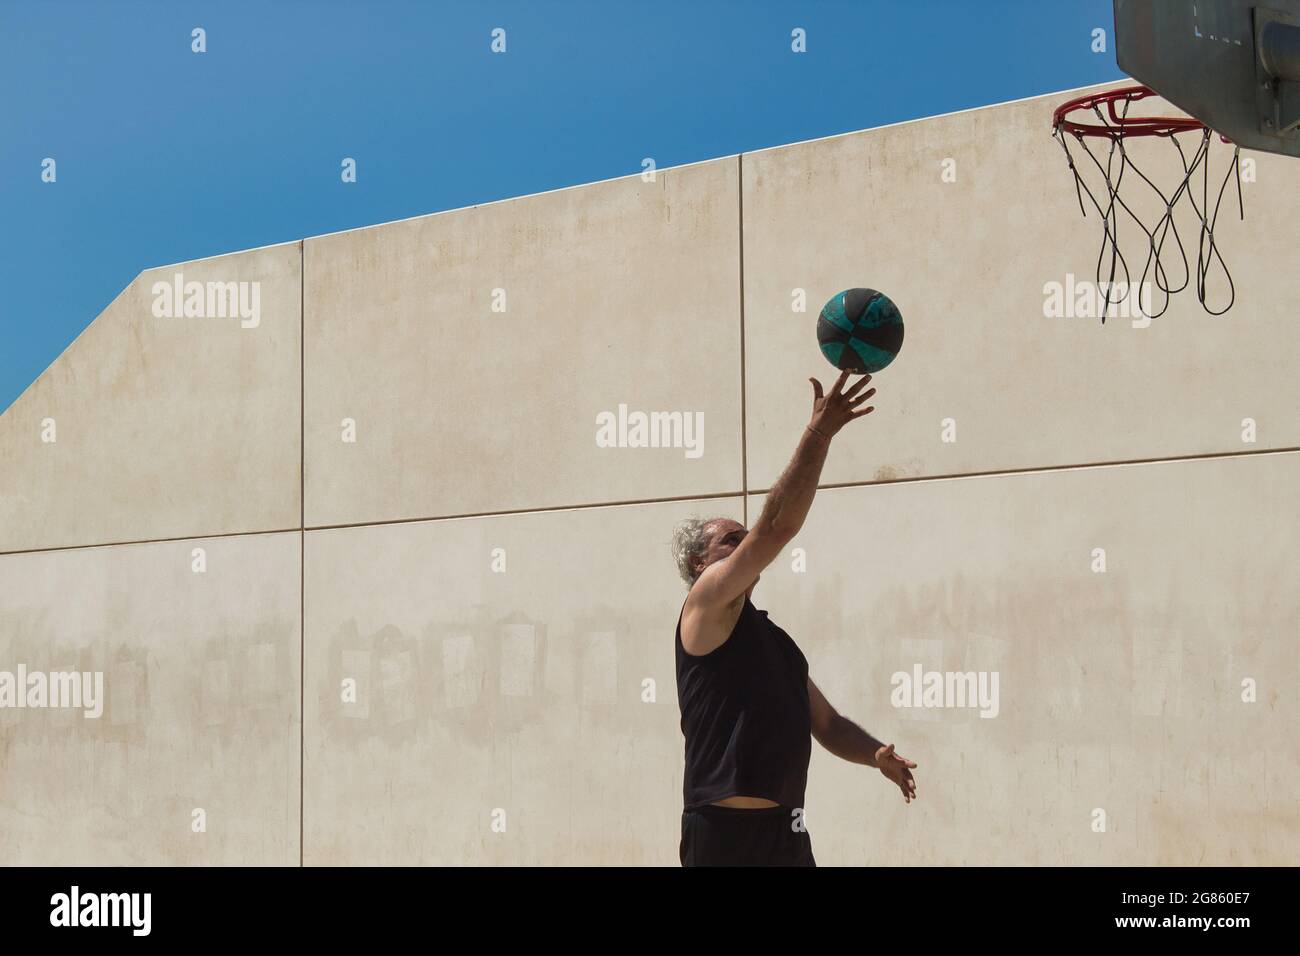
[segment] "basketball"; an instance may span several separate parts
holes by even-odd
[[[817,324],[817,337],[822,354],[837,368],[856,373],[874,373],[888,366],[900,350],[904,336],[904,327],[900,312],[889,297],[875,290],[866,288],[852,288],[834,295],[822,309]]]

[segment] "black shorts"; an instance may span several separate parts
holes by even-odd
[[[682,866],[816,866],[807,830],[795,830],[796,822],[801,820],[790,807],[744,809],[709,805],[685,811],[682,817],[679,855]]]

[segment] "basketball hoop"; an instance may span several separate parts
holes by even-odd
[[[1161,308],[1149,317],[1159,317],[1167,310],[1171,296],[1186,288],[1191,278],[1187,255],[1173,213],[1185,198],[1200,225],[1196,274],[1198,300],[1208,313],[1220,316],[1233,306],[1236,290],[1213,233],[1228,180],[1236,171],[1240,216],[1244,219],[1240,180],[1240,150],[1225,137],[1219,138],[1234,149],[1231,166],[1218,191],[1210,216],[1209,156],[1213,133],[1202,122],[1190,117],[1129,116],[1131,103],[1159,94],[1141,85],[1088,94],[1068,101],[1056,109],[1053,116],[1053,135],[1062,145],[1073,177],[1082,214],[1088,216],[1082,199],[1085,192],[1103,221],[1103,237],[1096,268],[1098,286],[1105,289],[1102,323],[1108,310],[1133,290],[1128,262],[1119,247],[1120,209],[1145,233],[1148,254],[1137,289],[1142,291],[1150,274],[1165,297]],[[1134,162],[1127,145],[1129,139],[1145,137],[1164,137],[1176,147],[1183,172],[1171,196],[1166,195]],[[1120,192],[1126,171],[1131,170],[1147,188],[1158,198],[1163,210],[1149,228],[1138,214]],[[1106,187],[1103,206],[1079,172],[1068,143],[1072,136],[1104,179]],[[1216,259],[1228,283],[1228,304],[1216,311],[1206,301],[1206,279]],[[1182,261],[1184,279],[1176,288],[1171,285],[1165,266],[1166,242],[1171,233]],[[1118,270],[1123,270],[1125,292],[1113,301],[1111,292]],[[1109,141],[1101,159],[1088,144],[1089,138]],[[1195,149],[1186,151],[1178,136],[1189,133],[1196,137]],[[1198,205],[1193,177],[1201,171],[1201,200]],[[1081,122],[1070,114],[1088,114],[1098,122]],[[1103,285],[1102,274],[1109,255],[1109,281]]]

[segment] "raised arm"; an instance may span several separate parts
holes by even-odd
[[[721,626],[724,610],[744,594],[801,528],[809,512],[832,437],[848,422],[871,413],[873,406],[860,407],[875,394],[875,388],[862,392],[872,377],[865,375],[844,392],[849,373],[842,373],[826,396],[818,380],[810,379],[814,393],[813,412],[789,464],[770,491],[761,514],[750,531],[744,533],[730,554],[705,568],[692,586],[683,613],[683,641],[691,654],[707,654],[725,641],[731,630]]]

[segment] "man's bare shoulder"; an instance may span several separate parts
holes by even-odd
[[[722,607],[712,608],[691,601],[688,597],[681,614],[680,630],[682,645],[687,654],[693,656],[704,656],[719,648],[728,640],[744,608],[746,596],[742,594],[739,598]]]

